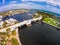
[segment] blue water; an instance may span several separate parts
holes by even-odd
[[[31,10],[31,11],[18,14],[12,15],[14,16],[10,15],[12,16],[7,16],[2,19],[3,21],[11,18],[15,19],[20,22],[24,21],[25,20],[32,19],[32,13],[33,15],[36,11]],[[30,15],[28,15],[29,12]]]
[[[15,19],[20,22],[24,21],[25,20],[32,19],[32,16],[35,12],[36,14],[36,10],[30,10],[30,11],[18,14],[12,15],[14,16],[10,15],[12,16],[7,16],[2,19],[3,21],[6,20],[10,19],[11,18]],[[45,12],[50,13],[51,13],[55,15],[55,13],[54,13],[47,11]],[[56,14],[58,17],[60,17],[60,15]],[[44,12],[46,11],[42,10],[40,10]],[[31,14],[31,15],[28,15],[28,13]]]

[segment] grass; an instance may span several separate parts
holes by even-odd
[[[19,45],[18,40],[14,38],[12,38],[12,45]]]
[[[42,20],[43,22],[53,26],[56,27],[60,28],[60,18],[56,17],[55,14],[46,13],[44,12],[39,11],[35,12],[39,15],[42,15],[43,16]],[[33,16],[36,17],[38,16]]]
[[[46,18],[42,21],[53,26],[57,26],[57,21],[51,18]]]

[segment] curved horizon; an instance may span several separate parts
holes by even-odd
[[[0,0],[0,12],[2,12],[15,9],[37,9],[44,10],[57,13],[58,14],[60,14],[60,2],[59,4],[60,1],[58,0],[48,0],[50,1],[46,0],[7,0],[9,1],[5,0]]]

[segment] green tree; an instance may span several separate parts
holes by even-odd
[[[12,33],[14,35],[16,35],[16,30],[13,30]]]
[[[8,32],[12,29],[8,28],[7,27],[6,32]]]
[[[12,38],[12,45],[19,45],[18,40],[14,38]]]

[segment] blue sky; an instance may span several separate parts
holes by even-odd
[[[38,9],[51,11],[56,13],[60,14],[60,0],[0,0],[0,12],[6,11],[6,10],[19,9],[23,8],[26,9]]]

